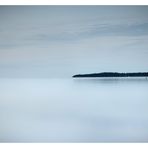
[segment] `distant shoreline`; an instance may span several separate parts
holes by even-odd
[[[106,78],[107,77],[148,77],[148,72],[141,72],[129,73],[125,73],[111,72],[100,72],[102,73],[98,73],[86,74],[80,74],[74,75],[71,77],[76,78],[86,78],[87,76],[87,78],[102,77]]]

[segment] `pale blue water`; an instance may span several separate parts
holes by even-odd
[[[148,80],[144,78],[127,78],[122,79],[0,79],[0,142],[148,142]]]

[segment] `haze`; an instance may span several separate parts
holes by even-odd
[[[0,6],[0,78],[55,78],[70,77],[75,74],[84,73],[90,73],[107,71],[118,72],[144,72],[148,71],[148,6]]]

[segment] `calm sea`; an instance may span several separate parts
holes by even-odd
[[[144,78],[135,78],[99,79],[87,79],[81,78],[83,79],[0,79],[0,142],[148,142],[148,79]]]

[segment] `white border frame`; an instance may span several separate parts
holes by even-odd
[[[0,4],[3,5],[148,5],[148,0],[0,0]]]

